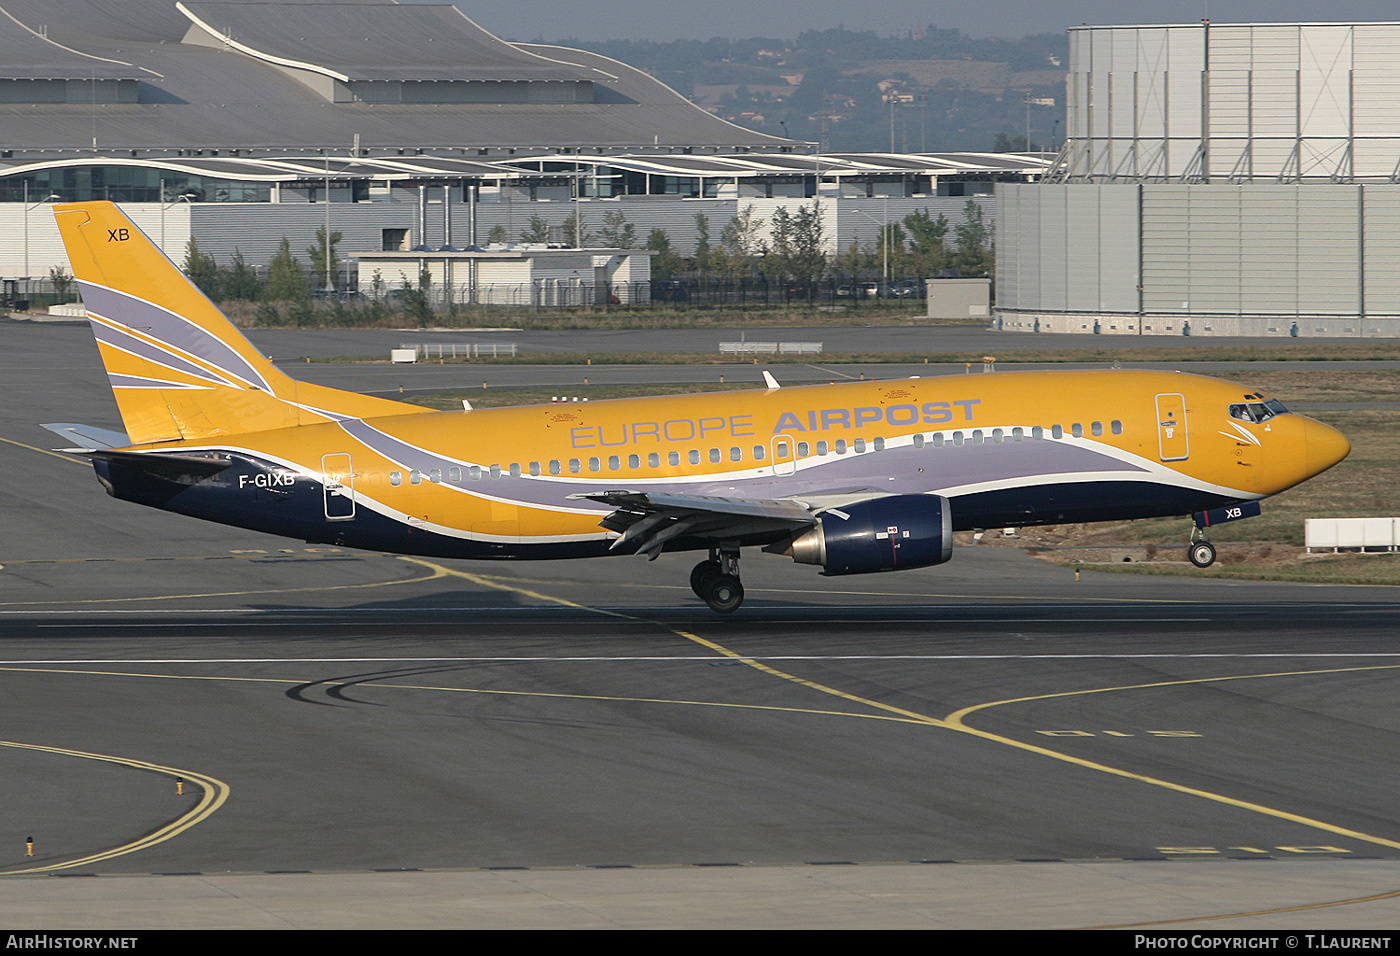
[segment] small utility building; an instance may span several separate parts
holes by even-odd
[[[650,301],[650,257],[654,254],[650,250],[606,248],[562,248],[538,244],[513,244],[468,251],[445,249],[434,251],[352,253],[358,264],[358,284],[362,294],[383,297],[405,288],[417,288],[425,278],[430,301],[438,303],[526,306],[530,308],[645,303]]]

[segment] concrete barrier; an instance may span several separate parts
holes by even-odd
[[[1305,519],[1305,548],[1308,553],[1329,550],[1335,552],[1343,549],[1365,551],[1395,551],[1400,543],[1400,518],[1388,517],[1357,517],[1349,518]]]

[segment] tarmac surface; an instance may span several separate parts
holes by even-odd
[[[1006,548],[960,548],[947,566],[895,574],[829,580],[777,556],[745,555],[746,606],[728,618],[710,614],[685,584],[694,555],[507,564],[426,561],[306,545],[165,514],[106,497],[86,464],[55,452],[39,422],[70,421],[117,427],[116,410],[85,328],[0,323],[0,771],[7,783],[0,823],[0,897],[9,928],[304,927],[915,927],[1392,928],[1400,926],[1400,710],[1400,590],[1073,573]],[[360,366],[313,366],[329,385],[359,382]]]

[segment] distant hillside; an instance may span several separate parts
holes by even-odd
[[[768,38],[692,40],[670,42],[563,40],[564,44],[590,49],[648,71],[713,113],[754,130],[820,143],[826,151],[887,151],[919,151],[989,150],[998,145],[1025,148],[1028,99],[1031,138],[1033,146],[1047,147],[1062,140],[1064,131],[1064,64],[1068,58],[1065,34],[1045,34],[1016,39],[972,38],[958,31],[930,27],[894,37],[843,29],[803,32],[794,41]]]

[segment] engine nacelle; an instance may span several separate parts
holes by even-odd
[[[934,495],[899,495],[863,501],[853,505],[829,509],[820,514],[816,525],[793,541],[791,553],[796,562],[823,566],[825,575],[837,575],[908,569],[936,565],[950,560],[953,542],[950,503],[946,498]]]

